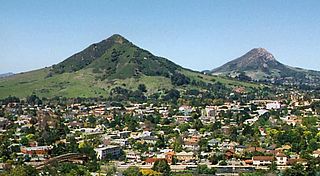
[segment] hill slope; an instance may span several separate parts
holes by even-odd
[[[221,66],[208,72],[215,75],[226,75],[232,77],[239,77],[240,73],[242,75],[244,74],[254,80],[261,81],[274,82],[272,83],[292,84],[297,85],[301,84],[312,85],[316,85],[320,78],[320,72],[308,70],[306,70],[299,68],[294,68],[283,64],[277,61],[274,56],[265,49],[261,48],[255,48],[250,51],[244,55]]]
[[[101,74],[100,79],[121,79],[139,76],[143,75],[152,76],[164,76],[168,77],[181,67],[166,59],[152,55],[151,53],[136,46],[123,37],[117,34],[115,34],[109,38],[98,43],[90,46],[84,50],[70,57],[64,61],[58,64],[53,66],[52,71],[53,73],[57,73],[74,72],[84,69],[92,68],[95,73]]]
[[[149,94],[173,88],[182,89],[200,88],[205,89],[207,84],[212,84],[220,82],[230,87],[235,86],[255,87],[255,84],[250,84],[215,76],[209,76],[183,68],[164,58],[155,56],[149,52],[136,46],[123,37],[116,34],[107,39],[95,44],[91,45],[82,51],[73,55],[62,62],[47,68],[19,74],[9,77],[0,79],[0,99],[10,95],[14,96],[23,97],[33,94],[43,97],[52,97],[56,96],[71,97],[97,97],[99,96],[108,97],[112,89],[119,86],[131,90],[136,90],[139,84],[145,84]]]

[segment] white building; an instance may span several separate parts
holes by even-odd
[[[276,156],[276,161],[277,165],[286,165],[288,160],[287,156],[281,153],[278,153]]]
[[[107,158],[108,157],[119,157],[121,152],[121,150],[120,146],[116,146],[108,145],[109,146],[99,148],[95,148],[94,150],[97,154],[97,158],[102,160]]]
[[[257,166],[266,165],[271,165],[274,160],[274,157],[272,156],[255,156],[251,159],[253,160],[253,165]]]
[[[272,110],[272,109],[276,110],[281,108],[281,104],[278,102],[273,102],[271,103],[267,103],[266,106],[267,111],[268,110]]]

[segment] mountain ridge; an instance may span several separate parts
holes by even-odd
[[[297,85],[305,83],[309,85],[315,85],[320,79],[320,72],[318,71],[302,69],[302,68],[288,66],[276,60],[273,54],[272,54],[263,48],[254,48],[240,57],[226,63],[221,66],[210,71],[206,71],[206,73],[216,75],[225,75],[231,77],[239,77],[239,75],[248,77],[252,80],[259,81],[265,81],[274,83],[285,84],[290,84]]]

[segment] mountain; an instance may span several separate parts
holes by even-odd
[[[254,84],[250,84],[237,81],[216,76],[203,75],[202,73],[189,70],[182,67],[164,58],[156,56],[149,52],[135,45],[121,35],[115,34],[108,38],[97,43],[90,45],[82,51],[75,54],[55,65],[41,69],[19,74],[6,78],[0,79],[0,99],[12,95],[20,97],[25,97],[32,94],[35,94],[41,97],[53,97],[57,96],[70,97],[109,97],[115,90],[122,92],[137,90],[140,84],[144,84],[147,89],[147,93],[150,94],[161,92],[175,88],[180,90],[195,89],[208,89],[218,82],[224,84],[229,87],[241,85],[244,86],[257,86]],[[118,88],[119,87],[127,89],[124,91]]]
[[[121,79],[140,76],[142,75],[151,76],[164,76],[168,77],[169,75],[174,74],[175,70],[181,67],[166,59],[152,55],[151,53],[136,46],[120,35],[116,34],[109,38],[98,43],[94,44],[90,46],[84,50],[68,58],[64,61],[58,64],[53,66],[51,70],[53,74],[58,73],[63,73],[68,72],[70,73],[78,71],[82,69],[93,69],[93,73],[101,74],[99,78],[102,80],[107,79]]]
[[[264,81],[274,83],[293,85],[308,85],[313,86],[318,85],[320,78],[320,72],[298,68],[291,67],[283,64],[276,60],[274,56],[264,48],[254,48],[242,56],[223,65],[206,73],[217,75],[225,75],[230,77],[234,77],[242,79],[249,79],[257,81]]]
[[[3,78],[14,75],[14,73],[10,72],[8,73],[0,74],[0,78]]]

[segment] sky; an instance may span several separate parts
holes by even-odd
[[[265,48],[275,56],[277,60],[285,64],[309,69],[320,70],[320,0],[270,0],[266,1],[254,0],[149,0],[44,0],[0,0],[0,73],[13,72],[18,73],[46,67],[60,62],[90,45],[107,38],[113,34],[120,34],[138,46],[148,50],[154,54],[167,58],[184,67],[200,71],[217,67],[244,54],[253,48],[261,47]]]

